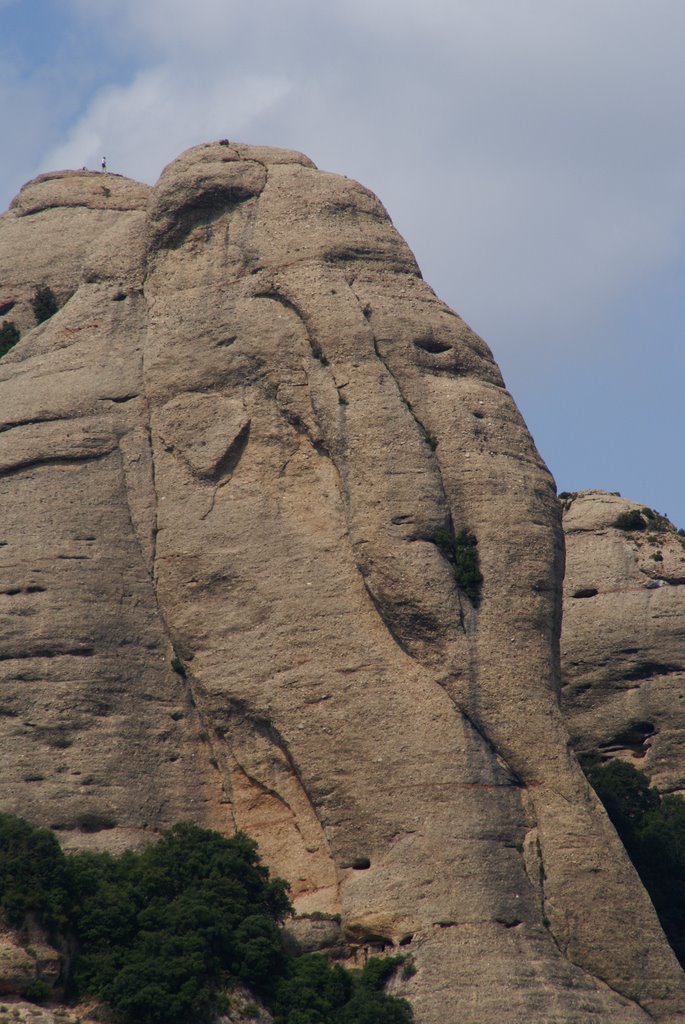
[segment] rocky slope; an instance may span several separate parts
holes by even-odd
[[[413,956],[417,972],[401,984],[421,1024],[641,1022],[679,1020],[685,1009],[685,986],[649,902],[571,752],[558,704],[562,533],[555,489],[486,345],[430,290],[378,199],[354,181],[317,171],[307,158],[292,152],[218,143],[191,149],[170,165],[152,190],[118,176],[67,172],[29,182],[0,223],[0,306],[26,333],[0,364],[0,686],[0,806],[57,828],[66,847],[120,847],[143,843],[179,817],[256,836],[272,869],[291,880],[298,914],[291,941],[374,950],[400,946]],[[43,325],[32,327],[30,298],[43,283],[55,290],[63,308]],[[341,930],[317,940],[307,914],[341,915]],[[483,587],[464,582],[461,561],[477,544]]]
[[[665,518],[649,508],[605,492],[587,490],[565,500],[564,523],[567,556],[562,639],[562,705],[576,750],[605,758],[620,756],[645,772],[661,791],[681,792],[685,791],[685,540]],[[614,525],[618,518],[632,512],[636,529],[622,529]]]

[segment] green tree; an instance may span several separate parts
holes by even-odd
[[[65,856],[53,833],[9,815],[0,815],[0,906],[9,922],[20,929],[29,913],[37,915],[56,937],[64,938],[75,951],[66,990],[74,997],[92,996],[108,1004],[120,1024],[207,1024],[216,1014],[222,988],[240,980],[273,1009],[279,1024],[406,1024],[412,1020],[408,1004],[384,994],[382,985],[400,960],[370,961],[362,972],[350,972],[316,954],[296,959],[285,955],[278,927],[291,910],[285,881],[270,878],[258,855],[256,844],[242,833],[229,838],[190,824],[178,824],[142,853],[126,852],[121,855],[83,853]]]
[[[69,904],[69,880],[66,859],[53,832],[47,829],[36,828],[24,820],[8,814],[0,814],[0,906],[10,926],[20,928],[29,912],[35,914],[53,935],[66,924]]]

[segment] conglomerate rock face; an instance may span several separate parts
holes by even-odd
[[[565,500],[564,522],[567,555],[562,640],[562,706],[576,751],[606,759],[619,756],[646,773],[654,785],[666,792],[685,793],[685,539],[665,517],[649,508],[606,492],[586,490]]]
[[[0,654],[2,669],[0,806],[57,828],[66,847],[119,847],[142,843],[179,818],[254,835],[273,871],[290,879],[297,914],[291,942],[322,915],[341,915],[341,940],[363,952],[398,947],[413,956],[416,974],[395,984],[413,1003],[418,1024],[642,1022],[679,1019],[685,1003],[682,975],[619,842],[575,762],[558,706],[562,533],[554,487],[486,345],[431,291],[377,198],[355,182],[318,171],[306,157],[286,151],[217,143],[189,150],[167,168],[153,190],[113,175],[68,172],[30,182],[0,222],[0,303],[24,330],[22,341],[0,362]],[[476,540],[483,587],[457,585],[455,537]],[[57,293],[63,306],[53,319],[31,328],[30,297],[44,283]]]

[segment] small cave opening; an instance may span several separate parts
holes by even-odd
[[[575,599],[591,598],[598,595],[598,591],[596,588],[590,587],[585,588],[581,588],[575,591],[571,596]]]
[[[423,337],[415,340],[414,343],[415,347],[426,352],[433,354],[440,354],[452,349],[451,345],[437,340],[431,337]]]
[[[605,752],[613,752],[621,750],[630,750],[634,758],[643,758],[648,752],[650,745],[648,741],[656,735],[657,730],[653,722],[646,721],[635,721],[606,742],[599,745],[599,750]]]

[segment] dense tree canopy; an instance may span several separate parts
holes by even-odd
[[[255,843],[243,834],[228,838],[190,824],[179,824],[141,853],[127,852],[117,858],[107,853],[64,855],[54,835],[11,815],[0,815],[0,906],[9,923],[19,929],[29,912],[38,917],[53,936],[69,937],[78,950],[65,983],[68,995],[91,995],[109,1004],[124,1024],[199,1024],[212,1018],[220,992],[239,980],[270,1007],[278,1024],[408,1024],[413,1019],[407,1002],[385,995],[383,986],[399,959],[371,960],[362,971],[348,971],[316,954],[295,959],[284,953],[278,926],[291,911],[285,881],[271,878],[259,859]]]

